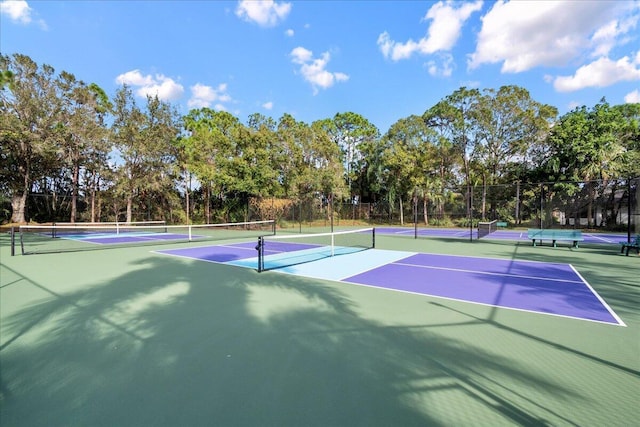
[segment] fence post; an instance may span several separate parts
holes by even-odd
[[[413,206],[413,211],[414,231],[414,239],[418,239],[418,223],[417,225],[418,219],[418,208],[417,206],[418,204],[417,189],[418,188],[414,189]]]
[[[629,178],[627,183],[628,187],[627,195],[628,195],[627,203],[628,207],[627,222],[627,241],[629,244],[632,240],[632,234],[631,230],[632,226],[631,222],[632,216],[632,211],[631,204],[632,198],[631,193],[632,189],[631,184],[632,179],[630,178]]]
[[[13,225],[10,229],[10,233],[11,249],[11,256],[15,256],[15,231]]]
[[[470,186],[470,184],[468,181],[467,185],[468,191],[468,195],[469,201],[468,199],[469,206],[468,210],[469,218],[469,241],[473,243],[473,193],[474,187]]]

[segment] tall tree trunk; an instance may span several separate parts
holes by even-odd
[[[427,210],[428,206],[428,200],[426,196],[424,199],[423,197],[423,210],[424,222],[427,227],[428,225],[428,214]]]
[[[190,198],[189,189],[187,188],[185,192],[185,196],[186,206],[185,210],[186,216],[186,224],[189,224],[190,222]]]
[[[93,175],[92,180],[90,194],[91,213],[91,217],[90,221],[93,222],[97,222],[95,221],[96,211],[96,179]]]
[[[71,205],[70,222],[75,224],[77,213],[77,201],[79,181],[79,167],[78,162],[74,162],[72,177],[72,186]]]
[[[14,194],[11,199],[12,211],[11,223],[26,223],[25,214],[26,208],[27,192],[22,191],[21,194]]]
[[[126,217],[126,222],[128,223],[132,222],[132,210],[133,198],[133,194],[129,193],[127,197]]]
[[[206,224],[210,224],[211,222],[211,213],[210,206],[211,190],[209,185],[207,185],[204,190],[205,202],[205,214]]]
[[[102,217],[101,216],[102,203],[102,199],[99,191],[97,191],[96,200],[96,207],[95,218],[92,218],[93,221],[96,221],[100,222]]]
[[[26,223],[26,203],[28,195],[30,191],[30,168],[28,162],[24,167],[23,171],[24,175],[23,182],[23,187],[19,192],[13,194],[11,200],[12,208],[12,212],[11,223]]]
[[[520,217],[520,182],[519,179],[517,182],[516,193],[515,216],[515,223],[519,225],[521,224]]]
[[[592,182],[588,182],[588,194],[587,217],[587,226],[592,229],[593,223],[593,204],[595,196],[595,189]]]

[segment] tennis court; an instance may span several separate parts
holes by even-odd
[[[473,240],[433,236],[418,239],[394,237],[377,228],[374,250],[358,239],[348,254],[280,264],[293,253],[290,240],[264,244],[265,272],[258,272],[258,237],[202,241],[154,242],[143,245],[94,245],[113,249],[9,256],[9,235],[0,234],[0,425],[251,426],[525,425],[628,426],[640,417],[637,399],[640,382],[639,257],[620,255],[618,244],[549,248],[532,247],[528,240]],[[323,243],[306,242],[305,257]]]
[[[337,281],[341,282],[492,306],[601,322],[625,326],[623,322],[571,265],[545,262],[520,261],[370,249],[367,253],[347,247],[333,249],[342,255],[336,256],[321,245],[291,241],[283,243],[279,242],[271,251],[269,263],[276,271],[311,278]],[[161,250],[161,254],[222,263],[256,269],[260,262],[255,255],[254,242],[229,245]]]
[[[478,239],[478,229],[471,230],[448,228],[417,228],[417,229],[405,227],[377,227],[376,232],[380,234],[385,234],[403,237],[441,237],[445,238]],[[627,241],[627,233],[583,233],[584,243],[591,244],[617,244],[622,241]],[[488,239],[503,240],[522,242],[531,241],[527,236],[527,230],[496,230],[484,238]]]
[[[17,231],[18,238],[14,235],[12,244],[14,252],[19,252],[23,254],[37,254],[61,252],[70,252],[97,249],[113,248],[123,246],[186,242],[208,240],[219,240],[243,237],[246,238],[257,237],[261,235],[275,233],[275,223],[271,220],[258,221],[199,225],[172,225],[160,224],[156,221],[135,223],[85,224],[80,223],[59,225],[24,225],[19,227]],[[18,245],[20,250],[16,251]]]

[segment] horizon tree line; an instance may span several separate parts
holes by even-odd
[[[351,203],[384,203],[397,209],[402,217],[406,205],[421,205],[425,223],[429,222],[427,206],[443,216],[451,188],[463,189],[480,188],[482,218],[496,208],[486,196],[492,186],[516,183],[555,183],[566,188],[585,181],[590,200],[595,200],[597,188],[591,182],[640,177],[640,104],[609,105],[604,98],[593,107],[581,106],[559,117],[556,107],[535,101],[524,87],[506,86],[481,90],[461,87],[421,113],[398,119],[384,134],[366,118],[356,112],[340,112],[333,117],[305,123],[286,113],[277,120],[258,113],[251,114],[245,123],[226,111],[198,108],[181,117],[173,104],[150,96],[140,103],[125,84],[111,98],[97,84],[87,84],[66,71],[58,73],[49,65],[39,65],[24,54],[0,55],[0,201],[11,208],[1,215],[15,224],[30,220],[59,221],[59,206],[64,203],[68,221],[164,219],[171,222],[237,220],[235,211],[253,198],[277,198],[307,202],[318,199]],[[47,195],[40,204],[26,211],[30,195]],[[589,223],[593,209],[588,207]]]

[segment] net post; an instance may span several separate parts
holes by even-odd
[[[330,215],[330,228],[331,232],[334,232],[334,217],[333,192],[331,192],[329,203]]]
[[[372,230],[372,248],[375,248],[375,239],[376,231],[375,226]]]
[[[188,226],[188,241],[191,242],[192,240],[192,227],[190,223]]]
[[[333,257],[335,254],[335,237],[332,233],[331,238],[331,256]]]
[[[15,256],[15,228],[13,226],[10,228],[10,232],[11,250],[11,256]]]
[[[264,263],[263,256],[264,250],[263,252],[264,243],[263,236],[258,237],[258,243],[256,247],[255,248],[258,252],[258,272],[263,272],[264,270]]]
[[[19,230],[20,236],[21,254],[24,255],[25,253],[24,248],[24,244],[22,228],[20,226]]]
[[[275,235],[276,233],[276,221],[274,218],[272,221],[272,234]]]

